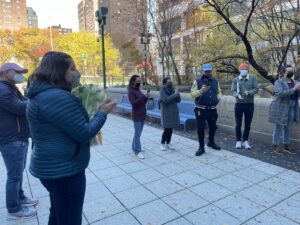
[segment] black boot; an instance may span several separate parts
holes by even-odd
[[[221,147],[216,144],[215,142],[210,142],[210,140],[207,144],[207,146],[215,150],[221,150]]]
[[[195,154],[195,156],[200,156],[205,153],[205,148],[203,147],[199,147],[199,149]]]

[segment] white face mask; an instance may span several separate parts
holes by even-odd
[[[13,77],[14,82],[17,83],[23,83],[25,79],[23,75],[21,74],[15,74]]]

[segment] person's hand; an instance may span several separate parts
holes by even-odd
[[[116,106],[116,101],[110,100],[112,99],[106,99],[108,100],[104,100],[106,101],[100,106],[99,111],[100,112],[107,114],[111,113],[112,111]]]
[[[241,100],[242,99],[244,98],[239,94],[238,93],[237,98]]]
[[[201,91],[202,93],[207,92],[210,88],[210,86],[204,85],[203,85],[201,89]]]
[[[246,91],[244,92],[247,97],[249,94],[249,93],[250,92]]]
[[[293,90],[294,88],[295,91],[300,89],[300,83],[298,83],[294,86]]]
[[[146,97],[149,98],[150,98],[150,91],[149,89],[146,93]]]

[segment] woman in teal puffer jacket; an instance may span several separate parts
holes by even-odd
[[[111,112],[116,104],[110,100],[106,101],[92,120],[89,120],[86,110],[78,99],[71,94],[71,89],[79,85],[80,75],[71,57],[65,53],[59,52],[49,52],[44,56],[40,65],[34,72],[31,78],[32,82],[27,92],[30,102],[27,109],[27,115],[34,145],[32,152],[30,166],[30,171],[32,175],[40,179],[42,184],[49,191],[51,205],[48,225],[80,225],[82,220],[82,210],[86,186],[85,171],[88,165],[90,157],[90,140],[97,134],[104,124],[108,113]]]

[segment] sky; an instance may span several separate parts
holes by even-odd
[[[27,7],[32,7],[37,14],[38,18],[38,22],[39,28],[45,28],[51,25],[57,25],[61,24],[65,28],[71,28],[75,31],[79,31],[78,16],[78,9],[77,7],[80,1],[81,0],[27,0],[26,3]]]

